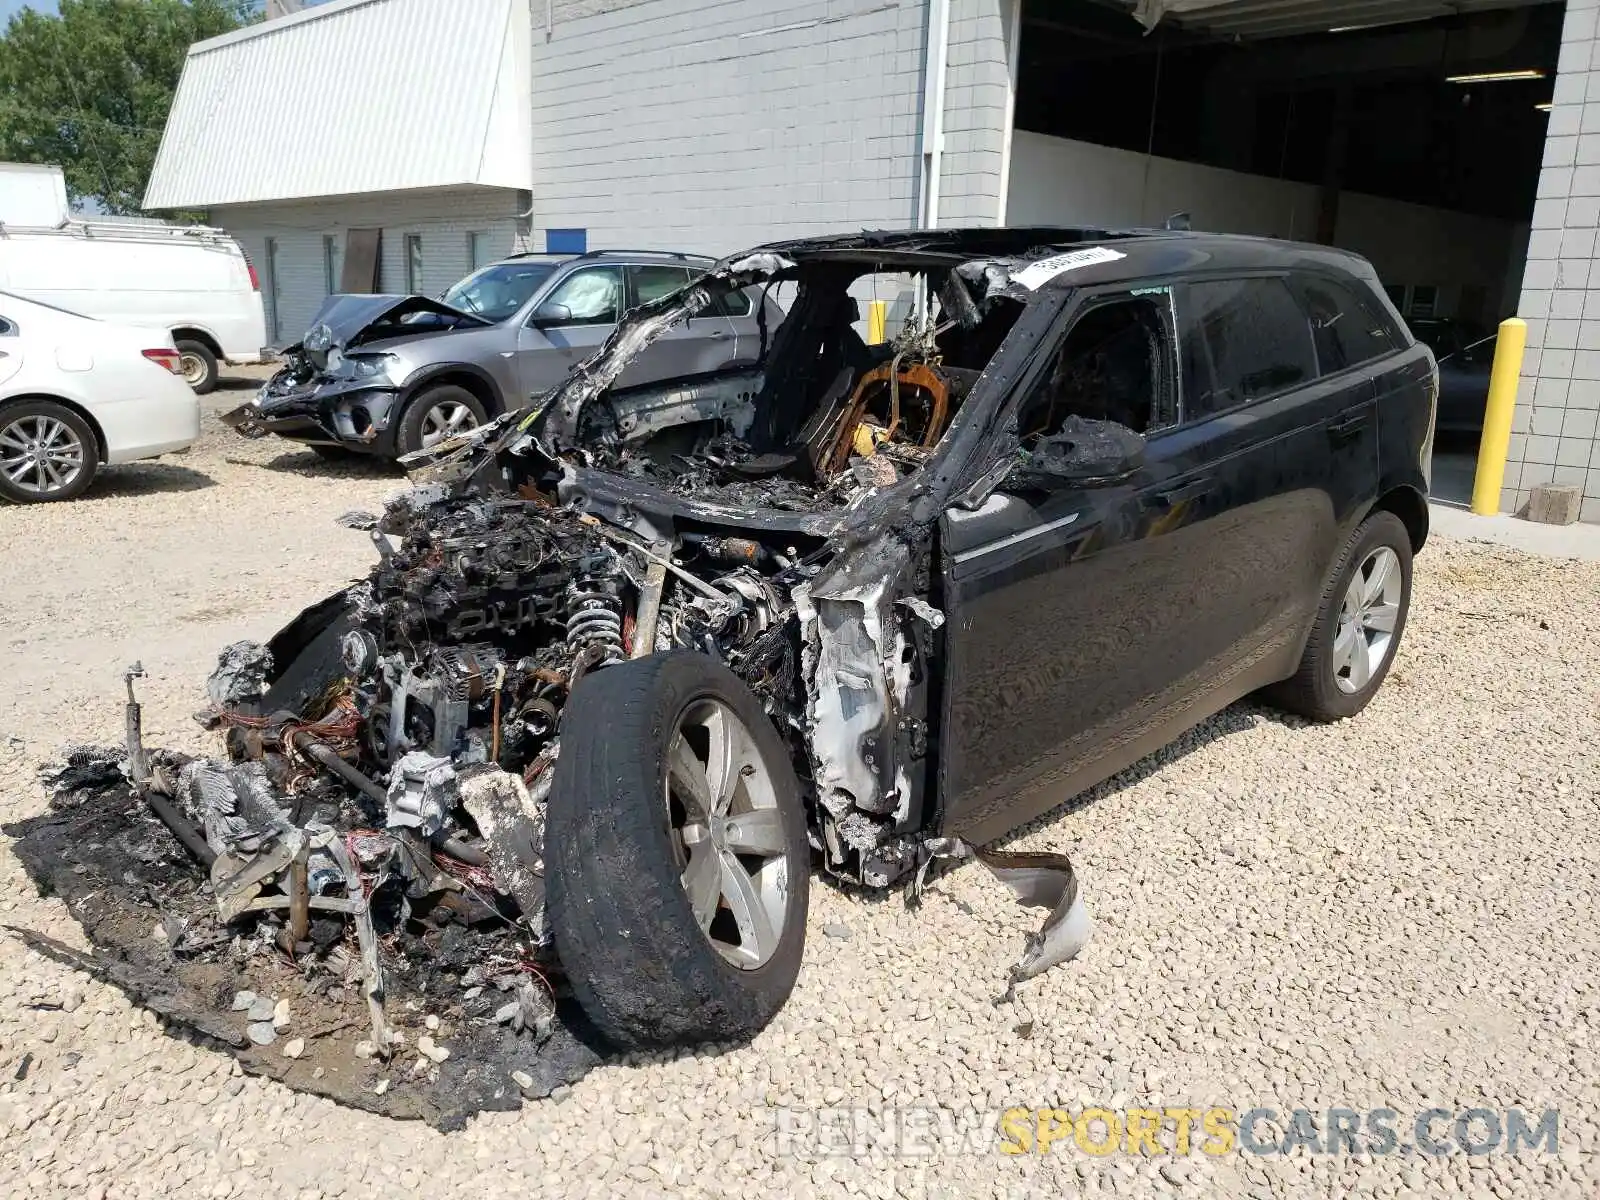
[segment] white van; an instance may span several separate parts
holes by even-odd
[[[220,229],[159,223],[74,218],[55,228],[0,224],[0,289],[110,322],[168,329],[182,357],[182,376],[198,394],[211,391],[217,381],[219,360],[234,364],[262,362],[266,340],[264,312],[257,275],[236,242]]]

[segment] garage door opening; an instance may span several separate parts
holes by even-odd
[[[1562,5],[1543,4],[1398,23],[1384,14],[1404,11],[1396,1],[1353,3],[1347,25],[1337,1],[1307,19],[1303,6],[1241,1],[1166,17],[1147,33],[1125,7],[1080,0],[1025,0],[1007,218],[1013,225],[1037,221],[1155,225],[1177,212],[1190,212],[1194,227],[1325,242],[1369,256],[1408,318],[1451,319],[1485,330],[1515,307],[1560,45]]]

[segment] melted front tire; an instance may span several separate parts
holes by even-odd
[[[558,957],[586,1014],[612,1043],[624,1049],[751,1038],[771,1020],[793,989],[803,955],[810,861],[800,789],[782,741],[755,697],[727,667],[706,655],[676,651],[601,668],[582,680],[565,708],[545,845],[549,910]],[[718,840],[693,833],[700,827],[682,782],[699,762],[707,781],[708,810],[719,802],[713,768],[717,734],[701,740],[695,720],[742,732],[748,769],[731,771]],[[709,850],[717,852],[727,895],[689,894]]]

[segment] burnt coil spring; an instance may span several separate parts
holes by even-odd
[[[599,587],[591,579],[573,583],[567,595],[571,609],[566,625],[568,647],[576,651],[595,645],[603,647],[602,663],[608,665],[622,662],[625,658],[622,631],[623,621],[620,601],[617,596]]]

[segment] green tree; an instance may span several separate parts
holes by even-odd
[[[138,212],[190,43],[228,32],[253,19],[254,0],[61,0],[59,16],[47,16],[26,8],[12,17],[0,40],[0,160],[61,165],[69,192],[74,199],[92,198],[111,213]]]

